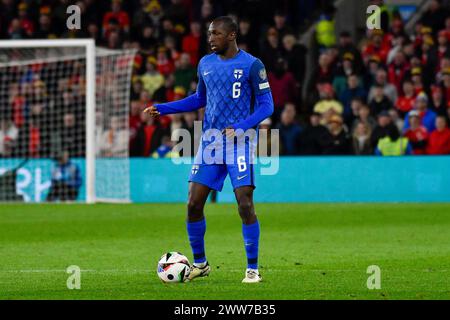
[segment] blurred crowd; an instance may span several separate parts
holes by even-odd
[[[370,1],[382,9],[381,29],[368,30],[361,43],[355,44],[349,32],[342,31],[337,38],[317,34],[316,39],[318,48],[317,67],[311,80],[307,85],[309,94],[303,104],[310,116],[307,125],[298,124],[292,115],[281,121],[280,127],[285,145],[295,145],[287,152],[291,154],[348,154],[367,155],[374,154],[391,155],[414,154],[450,154],[450,131],[448,127],[450,115],[450,19],[448,2],[431,0],[427,10],[416,24],[412,35],[406,34],[404,21],[398,11],[389,11],[381,0]],[[332,10],[321,16],[321,21],[332,22]],[[293,139],[292,132],[298,132]]]
[[[382,7],[382,29],[369,30],[363,40],[355,44],[350,33],[345,31],[334,37],[333,7],[326,1],[300,0],[267,1],[261,0],[226,1],[200,0],[90,0],[76,1],[58,0],[26,1],[0,0],[0,36],[5,39],[50,38],[95,38],[97,45],[112,49],[131,48],[138,52],[134,59],[130,95],[129,132],[119,115],[109,117],[106,126],[97,129],[100,156],[122,156],[128,150],[132,157],[173,157],[171,133],[180,127],[194,133],[194,121],[203,119],[203,110],[153,119],[141,112],[147,104],[177,100],[195,92],[197,83],[196,67],[200,58],[210,52],[206,39],[207,27],[214,17],[227,14],[235,18],[239,25],[238,46],[260,58],[266,67],[274,99],[275,109],[273,116],[262,123],[263,128],[280,129],[280,155],[355,155],[450,154],[450,130],[448,126],[450,114],[450,22],[448,2],[433,0],[410,36],[404,31],[405,24],[398,12],[387,9],[381,0],[370,1]],[[27,107],[27,112],[16,111],[28,101],[11,102],[14,91],[8,88],[1,102],[16,110],[0,120],[0,156],[13,156],[15,144],[30,156],[43,157],[49,155],[42,149],[36,150],[36,141],[45,139],[32,115],[40,112],[38,107]],[[55,119],[66,132],[61,132],[61,140],[71,136],[73,141],[59,142],[63,146],[77,146],[78,150],[71,150],[71,156],[84,156],[84,113],[69,109],[74,105],[83,111],[82,75],[53,85],[60,89],[60,98],[67,106],[60,119]],[[315,68],[311,78],[305,78],[308,48],[299,43],[299,36],[312,22],[317,22],[314,46],[318,48]],[[82,13],[82,27],[79,31],[62,28],[67,18],[66,9],[69,4],[79,5]],[[30,80],[30,95],[37,85]],[[25,137],[19,144],[19,136]]]
[[[45,64],[39,63],[4,66],[0,67],[0,157],[7,157],[50,158],[55,156],[64,149],[69,152],[72,157],[83,157],[85,153],[85,78],[84,74],[85,62],[82,58]]]

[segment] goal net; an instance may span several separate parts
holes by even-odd
[[[93,40],[26,40],[22,41],[0,41],[0,201],[22,201],[29,202],[62,201],[91,202],[102,201],[115,201],[126,202],[130,200],[129,135],[128,125],[131,75],[135,52],[131,50],[111,50],[96,48]]]

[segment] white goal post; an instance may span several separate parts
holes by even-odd
[[[130,202],[128,134],[129,94],[135,50],[112,50],[97,48],[93,39],[59,39],[57,40],[0,40],[0,94],[4,97],[1,102],[0,117],[4,137],[9,132],[19,132],[10,139],[13,143],[12,152],[6,144],[0,150],[0,167],[4,167],[0,175],[19,161],[7,163],[9,159],[19,158],[34,162],[47,159],[47,169],[38,171],[37,178],[42,178],[40,174],[44,170],[47,177],[47,182],[38,181],[34,183],[40,185],[28,194],[17,186],[17,193],[28,202],[55,201],[79,201],[93,204],[98,201],[117,202]],[[54,165],[65,151],[71,157],[78,158],[82,173],[81,185],[82,195],[65,197],[64,192],[71,193],[63,188],[58,192],[64,194],[60,198],[49,195],[57,184],[55,177],[65,175],[65,171],[55,172]],[[64,136],[67,132],[77,132],[75,138]],[[84,112],[78,112],[74,117],[75,111],[71,107],[79,110],[84,107]],[[22,101],[23,105],[22,109],[16,107]],[[27,127],[27,118],[32,123]],[[66,150],[77,148],[75,152]],[[43,89],[37,89],[40,85]]]

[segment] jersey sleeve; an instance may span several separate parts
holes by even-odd
[[[234,130],[241,129],[245,131],[256,126],[265,119],[269,117],[273,114],[274,109],[273,98],[271,93],[269,89],[269,91],[262,94],[256,96],[256,99],[258,107],[255,110],[255,112],[245,119],[233,125]]]
[[[256,59],[253,63],[250,69],[250,73],[249,77],[252,88],[255,95],[260,95],[271,91],[270,88],[266,71],[264,64],[262,63],[260,59]]]

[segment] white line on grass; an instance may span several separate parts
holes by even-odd
[[[261,269],[265,272],[329,272],[358,272],[362,269],[310,269],[292,268],[290,269]],[[121,269],[101,270],[85,269],[81,269],[81,272],[96,273],[146,273],[154,271],[150,269],[147,270],[142,269]],[[0,270],[0,274],[3,273],[66,273],[66,269],[27,269],[23,270]],[[412,269],[408,270],[402,270],[402,272],[406,271],[417,272],[440,272],[445,273],[450,271],[448,270],[431,270],[427,269],[417,270]],[[244,269],[223,269],[229,272],[240,272]],[[391,270],[384,270],[387,271],[393,271]]]

